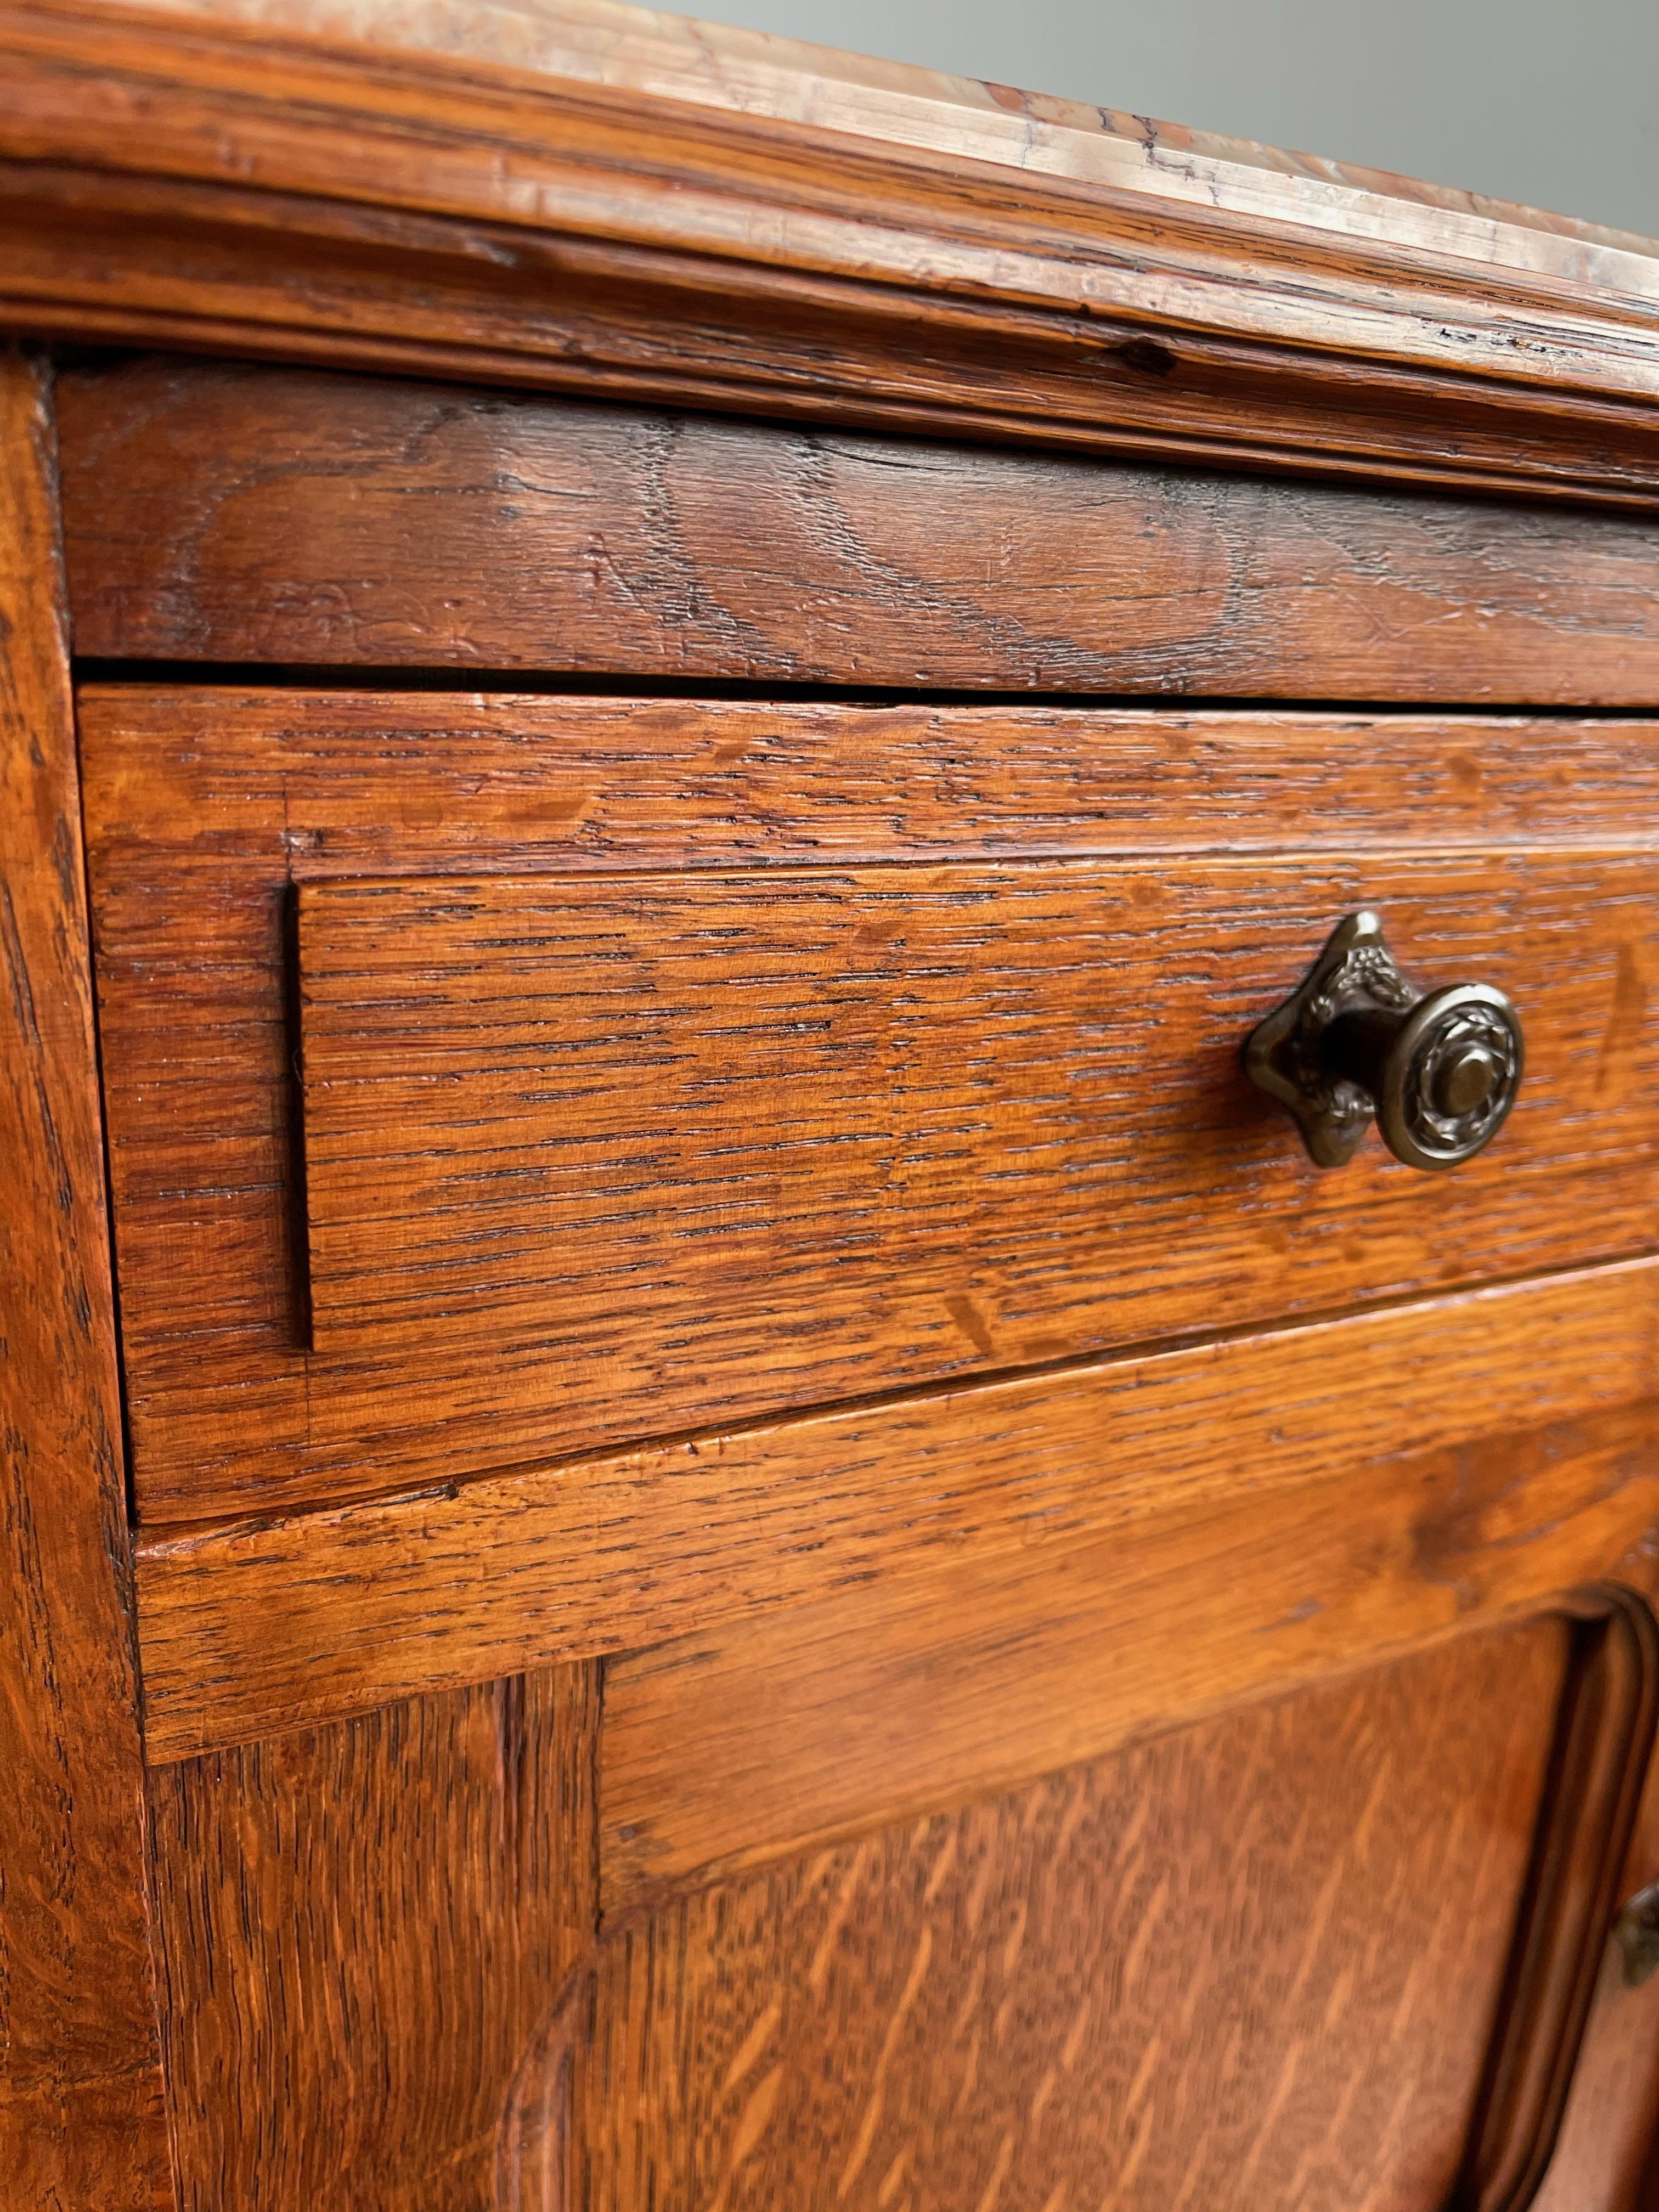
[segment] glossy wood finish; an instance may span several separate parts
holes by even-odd
[[[1170,1164],[1136,1190],[1209,1206],[1162,1255],[1143,1246],[1149,1303],[1111,1303],[1118,1255],[1107,1223],[1073,1212],[1085,1273],[1028,1314],[970,1260],[904,1328],[842,1341],[796,1387],[727,1356],[699,1392],[683,1382],[647,1416],[659,1433],[799,1401],[1213,1326],[1223,1296],[1235,1323],[1642,1248],[1650,1241],[1651,872],[1645,846],[1655,732],[1644,723],[1456,723],[1299,716],[1102,714],[1063,712],[106,689],[82,701],[137,1509],[151,1522],[272,1509],[525,1460],[640,1431],[640,1411],[619,1390],[562,1411],[563,1379],[504,1378],[485,1340],[307,1353],[286,989],[285,886],[366,874],[1021,854],[1193,854],[1124,869],[1117,880],[1143,896],[1131,990],[1175,1022],[1164,1097],[1125,1070],[1111,1113],[1148,1116]],[[1428,978],[1485,975],[1512,989],[1533,1028],[1532,1076],[1502,1146],[1455,1177],[1414,1177],[1371,1150],[1338,1177],[1314,1173],[1291,1126],[1238,1073],[1242,1039],[1297,979],[1342,911],[1382,898],[1405,958]],[[1170,1001],[1158,963],[1176,946],[1192,994]],[[850,1370],[867,1340],[891,1366]],[[1192,892],[1182,918],[1155,878]]]
[[[0,2192],[9,2212],[53,2212],[70,2205],[159,2212],[172,2198],[145,1915],[143,1798],[111,1286],[72,719],[54,493],[55,456],[46,375],[15,349],[0,349],[0,1118],[5,1196],[0,1224],[5,1319],[0,1329]]]
[[[680,1900],[617,1929],[600,1952],[597,2051],[586,2110],[605,2212],[831,2204],[974,2207],[1021,2212],[1106,2201],[1127,2212],[1187,2203],[1249,2212],[1267,2203],[1433,2212],[1452,2193],[1498,2006],[1516,1891],[1528,1857],[1563,1653],[1553,1622],[1463,1640],[1409,1664],[1209,1725],[954,1814],[939,1813]]]
[[[548,2184],[565,2148],[562,2042],[572,1977],[594,1936],[590,1783],[597,1702],[592,1670],[576,1668],[385,1707],[364,1717],[151,1773],[168,2069],[185,2212],[558,2212]]]
[[[1659,263],[1650,253],[1576,241],[1379,198],[1352,228],[1310,229],[1165,196],[828,132],[789,121],[411,52],[392,52],[90,0],[16,0],[0,13],[0,315],[39,331],[586,392],[1014,442],[1066,443],[1231,465],[1384,472],[1407,478],[1645,503],[1659,483],[1654,353]]]
[[[1659,702],[1659,551],[1648,520],[1097,464],[337,376],[155,358],[67,371],[62,393],[66,532],[78,651],[96,656],[556,670],[694,679],[1383,700],[1640,705]]]
[[[236,1741],[408,1692],[661,1641],[774,1607],[835,1595],[857,1618],[861,1588],[940,1562],[1047,1545],[1054,1559],[1110,1536],[1109,1582],[1082,1595],[1138,1617],[1148,1676],[1126,1676],[1124,1723],[1103,1684],[1084,1721],[1114,1742],[1158,1705],[1181,1713],[1266,1686],[1280,1663],[1297,1678],[1452,1629],[1476,1610],[1534,1606],[1613,1571],[1643,1539],[1658,1503],[1650,1352],[1659,1267],[1644,1261],[1310,1328],[942,1393],[333,1510],[140,1542],[140,1623],[152,1757]],[[1208,1560],[1219,1613],[1213,1679],[1186,1663],[1193,1601],[1182,1549]],[[1036,1743],[1072,1758],[1062,1723],[1027,1717]],[[818,1786],[803,1744],[791,1788],[807,1806]],[[1072,1666],[1063,1606],[1047,1664]],[[1003,1757],[1008,1739],[993,1714],[987,1730]]]
[[[64,392],[79,650],[103,657],[86,700],[87,826],[140,1517],[155,1929],[181,2212],[1061,2212],[1095,2200],[1516,2212],[1532,2199],[1562,2112],[1572,2212],[1659,2172],[1597,1948],[1648,1835],[1626,1854],[1654,1707],[1653,769],[1659,255],[1638,242],[1155,134],[1051,104],[826,67],[608,7],[417,1],[373,48],[383,0],[228,0],[239,21],[111,0],[0,0],[0,320],[295,365],[276,374],[82,356]],[[15,1510],[28,1648],[0,1702],[9,2060],[0,2154],[21,2137],[28,2212],[164,2192],[109,1299],[58,608],[32,656],[4,772],[28,1260]],[[1379,902],[1407,967],[1492,975],[1528,1018],[1534,1073],[1512,1132],[1472,1174],[1425,1187],[1370,1158],[1321,1182],[1238,1073],[1236,1047],[1336,916]],[[627,1254],[583,1195],[562,1238],[591,1270],[574,1294],[544,1279],[546,1146],[569,1135],[537,1056],[572,1041],[572,914],[606,963],[622,1019],[596,1025],[618,1156],[643,1149],[636,1297]],[[734,1012],[710,946],[732,927],[772,1029],[714,1071],[751,1079],[772,1116],[726,1118],[766,1152],[753,1234],[710,1155],[684,1149],[702,1092],[633,1031],[674,987],[699,1027]],[[690,683],[744,700],[444,697],[430,686],[514,669],[670,695]],[[46,471],[27,474],[21,574],[52,574]],[[801,1140],[801,1101],[866,1149],[855,1179]],[[204,663],[275,663],[270,690],[196,688]],[[1127,711],[1156,691],[1232,700],[1214,712]],[[308,660],[364,687],[329,696],[285,688]],[[521,1147],[482,1203],[481,1134]],[[459,1079],[441,1126],[410,1061]],[[951,707],[950,696],[1046,692],[1058,707]],[[392,388],[335,373],[371,367],[441,381]]]
[[[659,1430],[689,1430],[886,1389],[1206,1331],[1222,1313],[1236,1327],[1642,1248],[1650,1239],[1659,1132],[1659,1036],[1627,1004],[1659,963],[1659,860],[1604,850],[1559,863],[1548,855],[1106,862],[321,883],[300,887],[297,934],[315,1435],[331,1418],[318,1389],[331,1366],[351,1398],[353,1476],[471,1471]],[[1239,1070],[1243,1042],[1340,915],[1372,901],[1419,981],[1493,981],[1525,1008],[1527,1097],[1496,1146],[1453,1176],[1408,1175],[1370,1147],[1363,1172],[1314,1173],[1285,1115],[1250,1094]]]

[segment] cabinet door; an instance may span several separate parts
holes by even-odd
[[[780,2204],[1019,2208],[1307,2205],[1417,2210],[1443,2204],[1464,2165],[1496,2030],[1569,1653],[1565,1625],[1547,1619],[1198,1726],[997,1796],[786,1854],[704,1890],[645,1895],[634,1914],[625,1864],[647,1814],[621,1777],[602,1829],[619,1890],[616,1932],[601,1948],[581,2126],[595,2206],[759,2209]],[[613,1719],[630,1751],[651,1721],[648,1669],[624,1662]],[[927,1705],[933,1686],[925,1667],[899,1692]]]
[[[188,2212],[223,2205],[472,2212],[707,2212],[754,2208],[1303,2206],[1426,2211],[1530,2203],[1554,2141],[1605,1944],[1653,1710],[1650,1632],[1639,1607],[1605,1594],[1226,1711],[998,1791],[951,1790],[938,1762],[972,1747],[963,1692],[1020,1703],[1046,1624],[1010,1619],[984,1583],[975,1651],[939,1610],[934,1654],[915,1648],[921,1620],[955,1590],[913,1589],[908,1623],[845,1671],[834,1641],[770,1628],[429,1698],[152,1772],[173,2098]],[[1589,2147],[1606,2182],[1577,2203],[1634,2205],[1631,2161],[1652,2087],[1628,2040],[1644,2000],[1607,1974],[1589,2041]],[[811,1837],[788,1829],[813,1799],[826,1755],[840,1762],[838,1806]],[[933,1728],[935,1772],[919,1778],[891,1755],[917,1717]],[[1107,1620],[1086,1664],[1121,1664]]]

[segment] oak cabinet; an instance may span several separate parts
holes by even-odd
[[[338,21],[301,0],[191,12],[56,0],[0,15],[0,298],[17,332],[0,373],[4,1120],[14,1281],[5,1326],[0,2156],[15,2202],[223,2212],[1636,2212],[1657,2176],[1659,1256],[1659,567],[1655,255],[1637,240],[1215,142],[1151,139],[1129,120],[577,4],[532,21],[510,9]],[[1285,1099],[1338,1128],[1344,1164],[1319,1164]]]

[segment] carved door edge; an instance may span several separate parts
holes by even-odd
[[[1571,1624],[1571,1648],[1528,1869],[1462,2169],[1445,2212],[1522,2212],[1540,2191],[1557,2142],[1603,1957],[1621,1900],[1620,1888],[1659,1717],[1659,1627],[1645,1599],[1619,1584],[1600,1583],[1572,1592],[1555,1607]]]

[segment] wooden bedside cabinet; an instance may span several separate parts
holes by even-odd
[[[3,842],[6,1541],[0,1596],[0,2203],[255,2212],[1633,2212],[1659,2189],[1659,249],[1583,226],[1071,106],[628,10],[49,3],[0,11]]]

